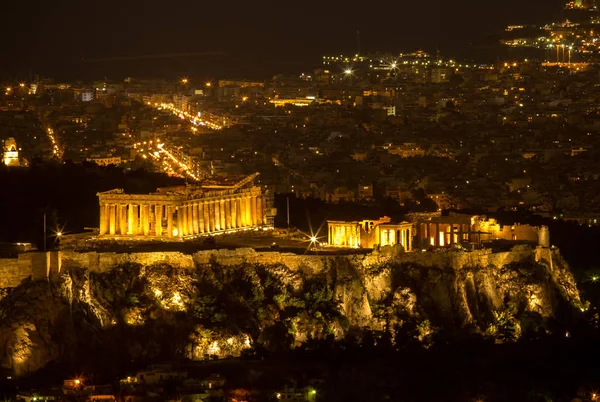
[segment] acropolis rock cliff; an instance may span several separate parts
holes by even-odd
[[[4,325],[0,329],[0,363],[20,375],[40,369],[52,361],[76,362],[82,353],[106,353],[129,361],[174,358],[202,359],[209,355],[233,356],[258,343],[272,349],[300,344],[310,338],[321,338],[332,335],[338,339],[363,330],[390,331],[405,326],[408,318],[422,324],[419,340],[436,330],[469,331],[491,336],[495,314],[510,308],[517,322],[522,313],[541,321],[554,316],[559,310],[576,312],[583,307],[571,272],[557,250],[545,248],[514,248],[511,252],[493,253],[489,250],[406,253],[397,248],[385,247],[366,255],[320,256],[257,251],[250,249],[200,251],[192,255],[173,252],[137,253],[108,253],[67,251],[21,254],[19,259],[0,259],[0,316]]]

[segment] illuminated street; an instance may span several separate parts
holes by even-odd
[[[171,149],[163,143],[150,140],[151,141],[136,142],[133,146],[139,153],[143,159],[152,160],[161,170],[170,175],[185,178],[190,178],[198,182],[202,176],[202,170],[190,162],[190,157],[183,155],[179,150]]]
[[[201,126],[206,127],[213,130],[221,130],[223,127],[217,124],[211,122],[205,119],[201,119],[201,115],[200,111],[196,117],[188,112],[178,109],[172,104],[161,103],[161,104],[148,102],[148,105],[153,106],[161,110],[168,110],[183,120],[187,120],[195,127]]]
[[[47,128],[47,133],[51,143],[51,149],[53,154],[56,159],[61,160],[63,155],[64,151],[61,147],[56,137],[54,130],[51,128]]]

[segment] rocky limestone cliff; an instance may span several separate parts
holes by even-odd
[[[530,331],[544,331],[548,320],[583,309],[573,277],[557,250],[521,248],[505,253],[451,251],[436,253],[407,253],[389,247],[365,256],[300,256],[276,253],[257,253],[251,250],[201,252],[193,256],[161,257],[156,253],[147,261],[137,253],[105,256],[73,255],[65,259],[61,270],[46,281],[25,280],[19,286],[2,290],[0,304],[0,363],[20,376],[35,371],[52,362],[69,362],[78,367],[110,370],[134,361],[139,363],[178,358],[203,359],[212,356],[239,356],[244,350],[259,345],[272,351],[297,346],[310,340],[331,337],[338,339],[370,330],[388,333],[394,339],[412,338],[427,346],[436,332],[469,332],[503,339],[521,336]],[[98,259],[110,260],[112,265],[98,265]],[[86,265],[95,260],[93,268]]]

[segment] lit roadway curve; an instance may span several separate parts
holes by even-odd
[[[151,141],[136,142],[132,147],[137,150],[143,159],[150,160],[157,164],[166,173],[173,176],[188,177],[196,181],[199,181],[201,177],[201,173],[200,169],[185,161],[186,157],[179,155],[179,152],[170,149],[162,142],[149,140]]]
[[[199,112],[197,117],[187,112],[175,108],[173,104],[160,103],[154,103],[148,102],[147,104],[156,108],[160,110],[169,110],[175,115],[184,120],[188,120],[194,127],[203,126],[209,128],[213,130],[221,130],[223,127],[217,124],[201,118],[201,114]]]
[[[189,162],[190,158],[166,144],[166,141],[161,142],[157,141],[146,141],[134,143],[134,148],[139,151],[142,158],[153,160],[166,174],[182,177],[188,177],[198,182],[202,175],[202,171]],[[175,108],[173,104],[147,102],[146,104],[159,110],[166,110],[171,112],[183,120],[187,120],[193,125],[192,130],[195,131],[197,126],[203,126],[213,130],[221,130],[222,126],[200,118],[200,115],[196,116],[184,111]]]
[[[58,159],[58,160],[62,160],[63,154],[64,153],[56,137],[56,135],[53,129],[48,127],[46,130],[49,139],[51,144],[51,149],[54,157]]]

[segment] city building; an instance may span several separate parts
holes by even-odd
[[[115,157],[109,157],[91,158],[87,158],[87,161],[96,163],[97,165],[102,166],[116,165],[117,166],[121,164],[123,159],[119,156]]]
[[[119,189],[98,193],[100,208],[100,219],[99,238],[118,238],[122,237],[178,239],[236,231],[272,227],[275,210],[271,208],[272,202],[268,193],[254,183],[258,172],[240,180],[224,180],[220,182],[209,180],[193,185],[162,188],[151,194],[127,194]]]
[[[413,245],[413,225],[407,222],[395,223],[391,223],[391,218],[387,217],[383,217],[378,220],[346,221],[328,221],[328,244],[335,247],[358,248],[373,248],[378,245],[381,246],[388,246],[402,245],[406,251],[412,251]]]

